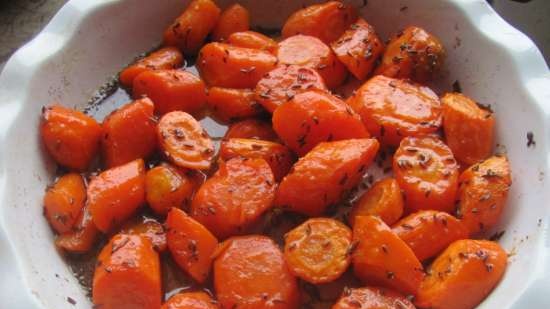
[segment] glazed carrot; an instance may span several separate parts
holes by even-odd
[[[218,21],[212,32],[212,40],[217,41],[223,41],[227,40],[230,35],[237,32],[245,31],[249,30],[250,24],[250,18],[248,10],[239,4],[235,3],[226,9],[222,12]]]
[[[305,155],[309,151],[322,141],[334,141],[355,138],[367,138],[370,136],[360,118],[346,103],[327,92],[316,90],[311,90],[296,95],[291,100],[284,103],[275,110],[272,120],[274,130],[287,146],[301,156]]]
[[[85,253],[91,250],[99,234],[99,232],[94,223],[88,206],[86,204],[80,213],[80,214],[72,230],[66,233],[60,235],[56,238],[55,243],[56,247],[68,253]]]
[[[261,50],[239,47],[222,43],[209,43],[202,48],[197,59],[197,68],[203,80],[210,86],[214,86],[232,88],[254,88],[263,75],[272,70],[278,62],[277,58],[268,52]]]
[[[468,238],[468,231],[464,225],[457,219],[448,213],[429,210],[424,210],[412,214],[400,220],[392,229],[413,251],[417,257],[421,261],[435,256],[445,249],[448,245],[457,240]]]
[[[86,199],[86,187],[81,175],[75,173],[71,173],[63,176],[58,179],[53,186],[48,188],[44,197],[44,214],[48,220],[52,228],[59,234],[69,232],[76,223],[79,216],[84,206]]]
[[[302,34],[317,37],[327,44],[329,44],[339,38],[342,33],[357,19],[357,11],[351,6],[338,1],[329,1],[325,3],[312,5],[297,11],[290,16],[285,23],[282,29],[282,35],[284,39],[295,35]]]
[[[234,32],[227,38],[226,43],[235,46],[247,48],[264,50],[274,54],[278,47],[277,42],[269,37],[257,32],[251,31]]]
[[[413,26],[409,26],[405,30],[401,31],[392,38],[388,44],[382,58],[381,64],[377,69],[375,74],[382,74],[391,77],[406,79],[410,79],[422,83],[433,79],[440,70],[443,65],[445,57],[445,49],[439,40],[434,36],[421,28]]]
[[[162,115],[172,111],[184,111],[190,113],[199,112],[206,102],[206,89],[204,84],[200,78],[188,72],[180,70],[156,70],[154,71],[146,71],[140,74],[134,79],[133,88],[133,95],[136,100],[144,96],[148,97],[154,102],[156,113]]]
[[[450,212],[454,210],[454,202],[458,186],[458,165],[455,160],[451,151],[442,141],[434,137],[408,137],[403,139],[393,158],[393,169],[395,177],[404,193],[406,209],[410,212],[429,209]]]
[[[443,127],[447,144],[454,154],[458,161],[471,165],[486,159],[491,155],[494,138],[494,131],[495,119],[491,112],[479,108],[473,100],[459,93],[449,93],[442,98],[443,108]]]
[[[343,193],[357,185],[367,168],[372,162],[379,148],[378,142],[374,139],[350,139],[341,141],[320,143],[294,165],[292,170],[282,181],[277,191],[275,205],[297,212],[312,216],[318,216],[324,213],[328,206],[337,202],[341,199]]]
[[[213,254],[218,244],[217,239],[202,225],[189,216],[183,211],[173,207],[168,214],[166,224],[168,231],[167,235],[168,247],[172,256],[181,269],[188,273],[193,279],[202,284],[208,277],[213,259]]]
[[[247,139],[234,138],[222,141],[220,152],[220,158],[226,161],[235,157],[258,158],[264,159],[270,166],[274,175],[275,181],[279,182],[283,177],[287,175],[295,161],[295,156],[286,146],[276,143],[268,141],[253,139]]]
[[[163,305],[160,309],[220,309],[220,308],[217,302],[205,292],[187,292],[183,293],[179,293],[173,296],[165,303]]]
[[[498,284],[504,273],[507,262],[507,254],[497,243],[484,240],[468,240],[455,241],[434,261],[427,271],[428,274],[424,280],[416,297],[415,304],[421,308],[448,309],[467,309],[476,307],[492,290]]]
[[[264,111],[262,107],[255,99],[255,95],[254,91],[247,89],[238,89],[215,87],[208,89],[207,102],[208,107],[212,110],[214,117],[222,122],[231,122],[239,119],[253,117],[259,115]]]
[[[118,166],[140,158],[148,158],[155,150],[157,145],[156,128],[156,121],[154,118],[154,106],[152,101],[146,97],[127,104],[116,110],[106,117],[102,125],[103,130],[102,143],[102,152],[104,161],[107,168]]]
[[[103,232],[107,232],[124,221],[132,216],[136,211],[145,201],[145,169],[143,159],[139,159],[120,166],[104,171],[96,177],[92,178],[87,189],[88,204],[94,223],[99,230]]]
[[[251,235],[232,238],[223,243],[214,262],[214,285],[217,297],[222,308],[260,309],[264,308],[283,309],[297,309],[299,305],[299,293],[296,279],[289,271],[285,263],[283,255],[275,243],[267,237],[258,235]]]
[[[357,79],[364,80],[373,69],[376,62],[382,54],[384,50],[384,45],[376,33],[373,27],[360,17],[355,23],[351,25],[349,29],[344,32],[340,38],[332,43],[331,46],[338,58]]]
[[[160,215],[165,215],[172,207],[181,208],[189,205],[194,192],[197,186],[197,182],[193,177],[190,172],[186,172],[176,167],[166,164],[162,164],[147,171],[145,183],[146,197],[148,204],[154,212]]]
[[[345,272],[351,262],[351,258],[348,252],[352,242],[352,232],[347,226],[340,222],[329,218],[312,218],[285,234],[284,257],[290,271],[296,276],[310,283],[317,284],[330,282],[335,280]]]
[[[164,155],[175,165],[185,168],[206,170],[210,168],[214,152],[214,147],[212,141],[205,130],[203,129],[198,121],[190,115],[184,112],[176,111],[165,114],[160,120],[157,127],[157,134],[161,149]]]
[[[509,162],[505,156],[494,156],[486,160],[469,168],[460,175],[459,180],[458,202],[457,215],[466,226],[472,235],[485,231],[495,226],[498,222],[500,218],[508,196],[509,189],[512,183]]]
[[[123,234],[136,235],[141,236],[146,238],[150,241],[153,246],[153,248],[159,252],[164,252],[167,247],[167,238],[166,233],[163,226],[156,219],[146,218],[139,218],[137,221],[133,220],[124,225],[119,233]]]
[[[346,68],[338,59],[330,47],[315,37],[304,35],[296,35],[288,38],[279,43],[278,47],[277,56],[281,64],[298,65],[308,67],[316,70],[322,77],[327,87],[331,89],[336,87],[343,83],[346,77]]]
[[[407,136],[417,136],[426,135],[437,131],[441,124],[442,108],[438,97],[433,91],[426,87],[411,83],[405,80],[400,80],[382,76],[375,76],[365,83],[347,102],[362,118],[369,132],[387,144],[397,146],[402,139]]]
[[[327,90],[323,80],[316,70],[307,67],[294,65],[280,65],[265,75],[257,84],[255,90],[256,100],[267,110],[272,113],[276,108],[296,95],[311,89]]]
[[[334,94],[342,98],[347,99],[354,95],[357,91],[363,84],[363,81],[361,81],[357,79],[352,75],[348,75],[348,77],[344,84],[341,85],[335,89],[333,91]]]
[[[175,69],[180,67],[184,62],[183,56],[177,48],[173,47],[165,47],[153,52],[147,56],[138,60],[123,70],[119,75],[119,79],[121,84],[127,87],[132,87],[134,78],[141,73],[148,70],[167,69]]]
[[[385,178],[374,183],[372,187],[360,197],[351,210],[349,217],[350,224],[353,226],[355,217],[369,215],[377,216],[388,225],[392,225],[400,219],[403,214],[404,203],[401,191],[397,182],[394,178]]]
[[[42,108],[42,119],[40,127],[41,137],[48,152],[58,164],[62,165],[69,168],[82,171],[87,168],[99,149],[99,143],[102,131],[100,125],[92,118],[78,111],[58,105],[53,105]]]
[[[260,140],[277,141],[278,138],[275,132],[274,132],[270,123],[261,120],[255,119],[247,119],[230,125],[223,139],[226,140],[233,138],[260,139]]]
[[[194,55],[200,48],[208,35],[218,22],[221,10],[212,0],[193,0],[179,17],[165,30],[163,42],[165,46],[176,46],[187,55]]]
[[[92,299],[95,306],[105,309],[159,309],[161,305],[161,278],[159,256],[147,238],[135,235],[118,234],[114,236],[99,254],[93,280]]]
[[[354,249],[352,255],[352,260],[356,276],[366,283],[380,285],[397,290],[402,293],[415,295],[419,288],[424,275],[422,265],[411,250],[404,241],[399,238],[381,219],[373,216],[359,216],[355,218],[355,224],[353,228]]]
[[[271,168],[265,160],[258,158],[251,159],[245,158],[234,158],[225,162],[221,162],[218,171],[201,186],[193,199],[191,207],[191,216],[205,226],[221,240],[233,235],[241,234],[258,220],[272,205],[276,186]]]
[[[392,290],[376,287],[366,287],[362,288],[345,289],[337,303],[331,309],[415,309],[415,306],[404,296]]]

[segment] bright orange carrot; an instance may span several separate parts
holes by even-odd
[[[278,47],[277,42],[269,37],[257,32],[251,31],[245,31],[241,32],[236,32],[230,35],[226,41],[226,43],[235,46],[247,48],[264,50],[274,54]]]
[[[250,18],[248,10],[239,4],[235,3],[226,9],[222,12],[218,21],[212,32],[212,40],[224,42],[223,41],[227,40],[230,35],[236,32],[246,31],[249,30],[250,24]]]
[[[361,196],[350,212],[349,219],[351,225],[353,226],[355,217],[369,215],[377,216],[388,225],[392,225],[400,219],[403,214],[404,203],[401,191],[397,182],[394,178],[387,178],[374,183],[373,185],[366,193]]]
[[[52,187],[48,188],[44,197],[44,213],[50,224],[55,231],[60,234],[68,232],[74,227],[84,206],[86,199],[86,187],[81,175],[75,173],[71,173],[60,177]]]
[[[147,56],[140,59],[123,70],[119,75],[119,79],[122,84],[127,87],[132,87],[134,78],[141,73],[148,70],[167,69],[175,69],[180,67],[184,62],[183,56],[177,48],[173,47],[165,47],[153,52]]]
[[[68,253],[85,253],[91,250],[95,242],[99,235],[99,232],[94,223],[88,206],[85,205],[80,214],[72,231],[60,235],[56,238],[55,243],[56,247]]]
[[[149,239],[155,250],[159,252],[163,252],[166,250],[167,246],[166,232],[162,224],[155,219],[147,218],[139,218],[136,220],[132,220],[126,223],[122,228],[120,232],[121,234],[138,235]]]
[[[166,164],[162,164],[147,171],[145,184],[146,194],[146,198],[149,205],[154,212],[161,215],[165,215],[172,207],[181,208],[189,205],[191,201],[194,192],[197,187],[197,182],[192,176],[190,171],[186,172],[176,167]]]
[[[179,293],[173,296],[165,303],[163,305],[161,309],[220,309],[218,304],[211,296],[204,292],[187,292],[183,293]]]
[[[208,91],[207,100],[207,104],[216,119],[226,123],[245,118],[253,117],[265,112],[261,105],[255,100],[255,92],[249,89],[238,89],[215,87],[211,87]]]
[[[224,137],[224,141],[233,138],[238,138],[255,139],[271,141],[277,142],[278,138],[276,134],[273,130],[271,124],[268,122],[257,119],[249,119],[231,124],[228,129]]]

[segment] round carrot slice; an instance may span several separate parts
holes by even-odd
[[[408,137],[403,139],[393,158],[393,169],[396,179],[404,193],[406,208],[411,212],[428,209],[450,212],[454,210],[454,202],[458,186],[458,165],[455,160],[451,151],[442,141],[434,137]]]
[[[372,215],[380,217],[386,224],[391,225],[398,221],[401,217],[403,213],[404,203],[401,191],[397,182],[394,178],[387,178],[374,183],[373,185],[366,193],[362,195],[352,209],[349,217],[350,223],[353,227],[355,217],[358,216]]]
[[[133,83],[134,78],[141,73],[148,70],[167,69],[175,69],[181,66],[184,61],[182,53],[176,47],[165,47],[153,52],[147,56],[137,61],[122,71],[119,76],[119,79],[122,84],[127,87],[131,87]]]
[[[211,296],[204,292],[188,292],[184,293],[179,293],[173,296],[165,303],[163,305],[160,309],[220,309],[218,304]]]
[[[250,18],[248,10],[239,4],[237,3],[232,5],[223,11],[217,23],[212,32],[211,36],[213,41],[224,41],[233,33],[243,31],[247,31],[249,28]]]
[[[271,125],[269,122],[264,121],[257,119],[247,119],[230,125],[224,137],[224,141],[233,138],[238,138],[255,139],[272,141],[276,142],[278,138]]]
[[[278,47],[277,42],[270,38],[260,33],[252,31],[244,31],[240,32],[236,32],[230,35],[226,42],[228,44],[235,46],[254,49],[258,49],[267,51],[271,53],[275,53]]]
[[[307,67],[294,65],[280,65],[268,73],[260,80],[256,86],[255,93],[256,100],[266,109],[270,112],[274,112],[276,108],[285,102],[290,100],[296,95],[310,89],[327,90],[322,77],[313,69]]]
[[[397,146],[403,137],[410,136],[419,136],[436,132],[441,124],[442,108],[438,97],[431,89],[404,80],[400,80],[382,76],[375,76],[365,83],[347,102],[362,118],[369,132],[387,144]]]
[[[415,306],[404,296],[392,290],[375,287],[363,287],[365,288],[345,289],[337,303],[331,309],[415,309]]]
[[[86,198],[86,187],[81,175],[75,173],[71,173],[60,177],[52,187],[48,188],[44,197],[44,214],[55,231],[59,233],[69,232],[76,223],[83,208]]]
[[[214,147],[212,142],[206,131],[202,128],[199,122],[189,114],[179,111],[175,111],[166,114],[160,119],[157,128],[157,133],[160,147],[164,154],[171,162],[180,167],[195,169],[205,170],[210,168],[214,154]]]
[[[344,273],[352,260],[349,251],[352,241],[352,234],[350,229],[342,223],[333,219],[327,218],[314,218],[308,220],[285,235],[285,241],[284,254],[286,262],[291,272],[295,275],[310,283],[318,284],[334,281]]]
[[[163,164],[147,171],[145,187],[146,191],[146,198],[149,205],[154,212],[160,215],[166,214],[172,207],[181,208],[189,205],[193,194],[197,186],[197,181],[190,174],[168,164]]]

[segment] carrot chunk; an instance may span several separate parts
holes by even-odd
[[[165,215],[173,207],[180,208],[188,206],[190,202],[198,183],[194,178],[191,172],[185,172],[178,168],[167,164],[162,164],[147,171],[145,184],[146,192],[146,199],[149,205],[154,212],[160,215]]]
[[[153,248],[159,252],[164,252],[167,247],[167,240],[166,233],[163,226],[156,219],[146,218],[139,218],[136,220],[132,220],[128,222],[122,228],[120,232],[122,234],[136,235],[141,236],[146,238],[150,241],[153,246]]]
[[[394,178],[387,178],[376,182],[370,189],[361,196],[353,207],[350,213],[349,218],[351,224],[353,227],[355,217],[369,215],[377,216],[388,225],[392,225],[400,219],[403,214],[404,203],[401,191],[397,182]]]
[[[404,296],[392,290],[376,287],[363,287],[365,288],[345,289],[342,295],[336,304],[331,309],[410,309],[415,309],[415,306]]]
[[[71,173],[60,177],[52,187],[48,188],[44,197],[44,213],[53,229],[58,233],[65,233],[72,230],[75,225],[80,214],[84,206],[86,199],[86,188],[81,175],[75,173]]]
[[[161,309],[221,309],[217,303],[211,296],[204,292],[186,292],[184,293],[179,293],[173,296],[163,305]]]
[[[256,119],[248,119],[238,122],[234,123],[230,125],[224,137],[224,140],[235,138],[255,139],[271,141],[277,142],[278,138],[276,134],[272,128],[271,124],[268,122]]]
[[[141,73],[148,70],[169,69],[175,69],[180,67],[184,62],[183,56],[177,48],[173,47],[165,47],[153,52],[149,55],[140,59],[123,70],[119,75],[119,79],[122,85],[129,87],[132,87],[134,78]]]
[[[249,30],[250,25],[250,18],[248,10],[239,4],[235,3],[226,9],[222,12],[218,21],[212,32],[212,40],[224,42],[223,41],[227,40],[230,35],[236,32],[246,31]]]
[[[226,41],[226,43],[234,46],[247,48],[256,49],[267,51],[273,54],[275,53],[278,47],[277,42],[269,37],[257,32],[251,31],[244,31],[240,32],[236,32],[231,34]]]
[[[215,87],[208,89],[207,104],[213,113],[214,118],[226,123],[245,118],[253,117],[259,115],[264,111],[262,107],[255,99],[255,92],[249,89],[238,89]]]
[[[88,205],[85,205],[71,231],[64,233],[58,236],[55,241],[56,247],[68,253],[85,253],[91,250],[99,234],[99,232],[93,221]]]

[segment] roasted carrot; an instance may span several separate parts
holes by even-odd
[[[176,294],[168,299],[167,303],[164,303],[161,309],[220,309],[218,303],[211,296],[204,292],[186,292]]]
[[[292,230],[285,235],[284,257],[291,273],[300,278],[308,282],[316,284],[331,282],[335,280],[345,272],[351,262],[351,258],[348,251],[352,243],[352,232],[347,226],[340,222],[329,218],[312,218]]]
[[[476,307],[492,290],[498,284],[504,273],[507,262],[507,254],[497,243],[484,240],[474,240],[468,239],[454,242],[438,257],[427,270],[427,274],[416,297],[415,304],[421,308],[448,309],[468,309]]]
[[[56,247],[68,253],[85,253],[91,250],[99,234],[99,232],[94,223],[88,206],[86,204],[80,213],[80,214],[72,230],[66,233],[61,234],[56,238],[55,243]]]
[[[278,183],[283,177],[287,175],[295,161],[295,156],[286,146],[276,143],[268,141],[253,139],[247,139],[234,138],[222,141],[220,152],[220,158],[226,161],[235,157],[258,158],[264,159],[271,167],[275,179]]]
[[[344,140],[354,138],[367,138],[370,136],[360,118],[346,103],[327,92],[316,90],[312,90],[295,95],[290,101],[284,103],[275,110],[272,118],[274,130],[287,146],[301,156],[303,156],[321,142]]]
[[[74,173],[70,173],[59,178],[52,187],[48,188],[44,197],[44,214],[48,220],[52,228],[59,234],[68,232],[74,227],[86,201],[86,187],[81,175]]]
[[[363,81],[361,81],[356,78],[352,75],[348,75],[348,77],[344,83],[332,91],[335,95],[347,100],[348,99],[356,93],[359,88],[363,85]]]
[[[382,54],[384,50],[384,45],[376,33],[373,27],[360,17],[356,22],[351,25],[349,29],[344,32],[341,37],[332,43],[331,46],[338,58],[357,79],[364,80],[372,71],[377,60]]]
[[[184,112],[176,111],[165,114],[160,120],[157,127],[157,134],[161,149],[164,155],[174,164],[184,168],[205,170],[210,168],[214,152],[214,147],[212,141],[205,130],[203,129],[198,121],[190,115]]]
[[[339,201],[343,193],[357,185],[367,168],[372,162],[379,148],[378,142],[374,139],[351,139],[341,141],[320,143],[294,165],[292,170],[282,181],[278,188],[275,203],[279,207],[311,216],[318,216],[324,213],[328,206]]]
[[[396,290],[407,295],[411,294],[415,295],[419,288],[424,275],[422,265],[411,250],[404,241],[399,238],[382,220],[377,217],[371,216],[359,216],[355,218],[355,224],[353,228],[353,246],[350,251],[352,255],[352,260],[356,276],[361,279],[364,283],[380,285]]]
[[[58,164],[62,165],[69,168],[81,171],[85,170],[98,152],[102,130],[100,125],[92,118],[76,110],[57,105],[53,105],[42,108],[42,119],[40,127],[41,137],[48,152]]]
[[[494,137],[494,130],[495,120],[491,112],[478,107],[474,101],[466,96],[459,93],[449,93],[442,98],[443,108],[443,127],[445,134],[446,143],[453,152],[458,161],[470,165],[477,163],[489,157],[492,152]]]
[[[92,178],[87,189],[88,204],[94,223],[99,230],[103,232],[108,232],[114,227],[122,223],[133,215],[136,211],[145,201],[145,169],[143,159],[138,159],[120,166],[106,170],[97,176]]]
[[[406,209],[410,212],[429,209],[450,212],[454,210],[454,202],[458,186],[458,165],[450,149],[440,140],[434,137],[427,137],[408,137],[403,139],[393,158],[393,170],[396,179],[404,193]]]
[[[235,46],[247,48],[264,50],[274,54],[278,47],[277,42],[269,37],[257,32],[251,31],[234,32],[227,38],[226,43]]]
[[[278,106],[291,99],[298,94],[312,89],[327,90],[323,80],[316,70],[307,67],[295,65],[280,65],[265,75],[257,84],[255,90],[256,100],[267,110],[272,113]]]
[[[218,244],[217,239],[202,225],[189,216],[183,211],[173,207],[168,214],[166,222],[168,247],[176,263],[195,280],[202,284],[208,277],[213,259],[213,254]]]
[[[238,89],[215,87],[213,87],[208,90],[207,101],[206,100],[208,106],[213,113],[214,118],[224,123],[235,121],[240,119],[254,117],[265,111],[255,98],[255,92],[249,89]]]
[[[138,60],[123,70],[119,75],[119,79],[122,85],[128,87],[132,87],[134,78],[141,73],[148,70],[167,69],[175,69],[180,67],[184,62],[183,56],[177,48],[173,47],[165,47],[153,52],[147,56]]]
[[[445,249],[448,245],[457,240],[468,238],[468,231],[464,225],[457,219],[448,213],[430,210],[424,210],[412,214],[404,218],[394,225],[392,229],[413,251],[418,259],[422,261],[435,256]]]
[[[176,46],[187,55],[194,55],[200,49],[209,33],[213,30],[218,21],[221,11],[212,0],[193,0],[178,18],[165,30],[163,42],[165,46]]]
[[[378,287],[366,287],[362,288],[345,288],[340,298],[332,308],[333,309],[415,309],[415,307],[408,298],[392,290]]]
[[[232,88],[254,88],[263,75],[272,70],[278,62],[277,58],[270,53],[262,50],[239,47],[222,43],[209,43],[202,48],[197,59],[197,68],[203,80],[210,86],[214,86]]]
[[[357,19],[357,11],[351,6],[339,1],[329,1],[322,4],[314,4],[297,11],[290,16],[286,21],[282,29],[282,35],[284,39],[295,35],[302,34],[317,37],[327,44],[329,44],[339,38],[342,33]]]
[[[106,309],[159,309],[161,305],[161,278],[159,256],[147,238],[135,235],[116,234],[99,254],[93,279],[92,298],[95,307]]]
[[[224,141],[233,138],[259,139],[260,140],[274,141],[274,142],[278,141],[278,138],[275,132],[274,132],[270,123],[261,120],[255,119],[247,119],[242,121],[231,124],[228,129],[224,137]]]
[[[253,224],[272,206],[276,185],[271,168],[265,160],[258,158],[251,159],[245,158],[234,158],[225,162],[221,162],[218,171],[201,186],[193,199],[191,207],[191,216],[205,226],[220,239],[243,233]]]
[[[317,38],[305,35],[294,35],[280,42],[278,46],[277,56],[281,64],[298,65],[308,67],[316,70],[322,77],[327,87],[331,89],[335,88],[344,82],[347,73],[345,67],[338,59],[330,47]]]
[[[152,101],[146,97],[127,104],[116,110],[106,117],[102,125],[103,130],[102,143],[102,152],[104,161],[107,168],[118,166],[140,158],[148,158],[155,151],[157,146],[156,127],[156,121],[154,118],[154,106]]]
[[[139,218],[136,220],[132,220],[126,223],[122,228],[120,232],[122,234],[136,235],[141,236],[146,238],[150,241],[153,246],[153,248],[159,252],[164,252],[167,247],[167,239],[166,232],[162,224],[155,219],[149,218]]]
[[[379,75],[372,78],[363,85],[347,102],[362,118],[369,132],[387,144],[397,146],[402,139],[407,136],[420,136],[436,132],[441,125],[442,109],[438,96],[429,88],[412,83],[408,81],[395,79]]]
[[[148,97],[154,102],[156,113],[162,115],[172,111],[184,111],[190,113],[195,113],[201,110],[206,102],[206,89],[204,84],[201,79],[191,73],[180,70],[156,70],[154,71],[146,71],[140,74],[134,79],[133,88],[133,95],[136,100],[144,96]]]
[[[258,309],[266,308],[281,309],[297,309],[299,305],[299,293],[296,279],[289,271],[285,263],[282,252],[270,238],[258,235],[251,235],[231,238],[223,243],[214,262],[214,285],[217,297],[222,308],[235,308]]]
[[[397,182],[394,178],[385,178],[374,183],[372,187],[359,198],[351,210],[349,217],[350,224],[353,226],[355,217],[369,215],[377,216],[388,225],[392,225],[400,219],[403,214],[404,203],[401,191]]]
[[[502,214],[507,198],[510,187],[512,183],[509,162],[505,156],[494,156],[478,164],[472,166],[462,173],[459,178],[459,183],[457,215],[466,226],[471,234],[474,235],[487,230],[495,226],[498,222]]]
[[[236,32],[240,32],[249,30],[250,25],[250,18],[248,10],[239,4],[235,3],[226,9],[222,12],[218,21],[212,32],[212,40],[224,42],[223,41],[227,40],[230,35]]]
[[[147,171],[145,184],[146,198],[148,204],[154,212],[160,215],[165,215],[172,207],[181,208],[189,206],[193,194],[197,186],[197,182],[190,171],[186,172],[174,166],[167,164],[162,164]]]
[[[410,79],[422,83],[433,79],[440,70],[443,65],[445,57],[445,49],[439,40],[433,35],[421,28],[413,26],[410,26],[395,35],[388,44],[382,58],[381,64],[377,69],[375,74],[382,74],[391,77],[406,79]]]

